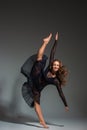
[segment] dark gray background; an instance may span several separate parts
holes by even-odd
[[[57,31],[59,32],[59,38],[57,51],[55,57],[62,60],[63,63],[68,67],[69,71],[69,76],[68,81],[66,86],[63,90],[69,106],[70,111],[66,113],[64,106],[57,92],[56,87],[50,85],[42,91],[41,102],[41,106],[45,117],[60,118],[86,118],[87,116],[87,77],[86,69],[87,65],[87,59],[86,55],[87,47],[87,16],[86,3],[82,2],[61,2],[57,0],[49,1],[45,1],[40,0],[36,1],[30,0],[29,2],[23,1],[25,2],[12,1],[0,2],[0,111],[6,114],[8,113],[13,114],[30,116],[34,117],[36,116],[33,109],[29,108],[22,98],[21,93],[21,87],[26,78],[20,73],[20,69],[25,60],[31,55],[37,52],[37,50],[40,46],[44,37],[48,36],[51,31],[54,34],[50,43],[47,47],[45,52],[49,57],[51,47],[54,41],[54,38]]]

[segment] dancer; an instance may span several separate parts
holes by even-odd
[[[44,54],[46,47],[50,41],[52,37],[52,33],[49,34],[49,36],[43,39],[43,42],[36,55],[36,60],[34,59],[35,60],[30,72],[29,71],[29,75],[27,74],[26,74],[28,81],[27,83],[24,83],[24,87],[23,86],[22,92],[23,96],[27,103],[28,103],[28,105],[32,103],[32,105],[31,106],[35,108],[35,111],[38,117],[40,123],[44,128],[48,128],[48,127],[44,119],[41,108],[40,103],[41,92],[46,86],[50,84],[55,85],[62,100],[65,106],[66,111],[68,111],[69,110],[68,105],[66,101],[65,97],[62,90],[62,86],[64,86],[66,82],[66,79],[68,72],[66,68],[62,63],[60,60],[54,58],[55,52],[57,47],[58,39],[58,31],[55,36],[55,41],[51,50],[49,61],[49,63],[47,67],[45,69],[47,58],[46,54],[45,56]],[[25,97],[31,97],[32,100],[27,100],[30,99]],[[28,91],[24,89],[26,88],[27,85]],[[22,73],[24,74],[23,70]],[[28,67],[29,69],[29,66]]]

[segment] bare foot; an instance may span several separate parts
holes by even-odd
[[[45,122],[40,122],[41,125],[45,128],[49,128],[46,124]]]
[[[50,33],[50,35],[42,40],[47,44],[48,44],[51,39],[52,35],[52,33]]]

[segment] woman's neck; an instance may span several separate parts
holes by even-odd
[[[47,74],[48,79],[49,78],[53,78],[56,77],[56,74],[53,74],[50,70]]]
[[[52,75],[56,75],[56,72],[52,70],[51,71]]]

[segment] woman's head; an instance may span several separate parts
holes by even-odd
[[[52,61],[54,62],[51,63],[51,69],[53,72],[57,72],[60,68],[62,66],[62,62],[60,60],[56,59]]]
[[[60,80],[61,85],[65,85],[66,83],[66,79],[68,74],[68,70],[67,70],[66,66],[64,66],[60,60],[56,59],[51,63],[51,68],[50,66],[51,72],[56,73],[57,78]]]

